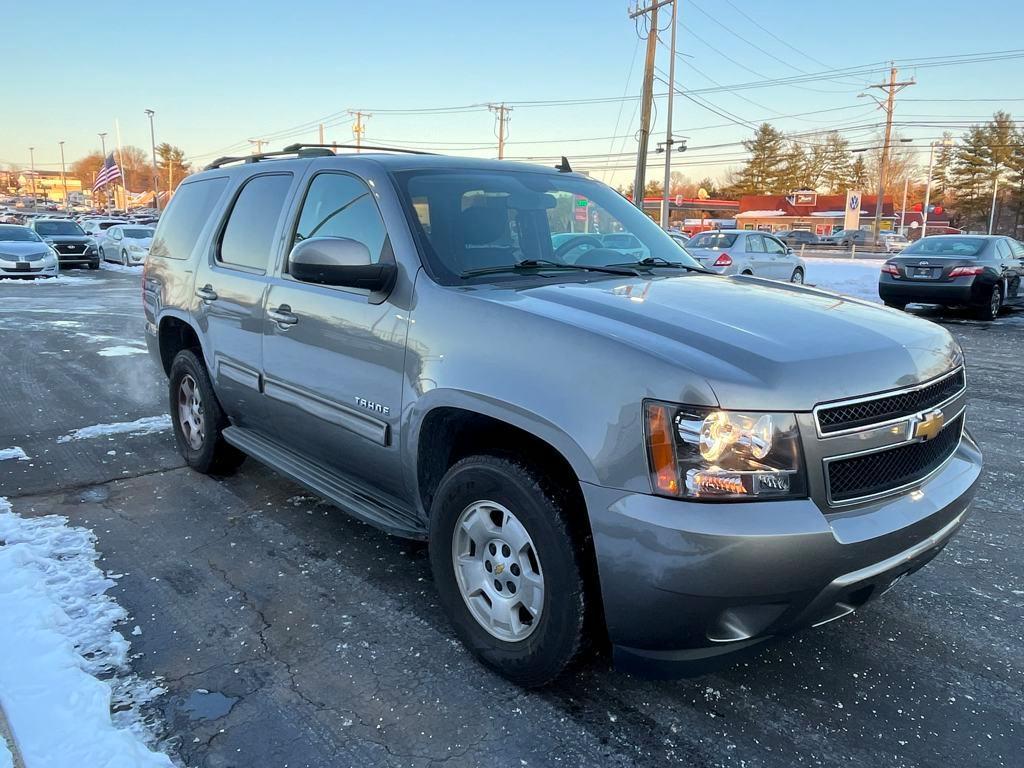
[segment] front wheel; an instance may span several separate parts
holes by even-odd
[[[129,267],[129,259],[128,255],[126,251],[122,250],[121,256],[121,260],[122,266]]]
[[[1002,304],[1002,291],[1001,286],[997,283],[993,287],[987,303],[975,308],[975,314],[980,319],[990,321],[996,319],[1000,311]]]
[[[107,259],[106,257],[104,248],[101,246],[99,250],[100,260],[105,262]]]
[[[575,660],[583,647],[588,588],[584,573],[583,537],[573,530],[569,500],[541,474],[515,460],[490,456],[473,456],[457,462],[443,477],[432,504],[429,537],[429,556],[442,607],[465,645],[485,664],[519,684],[535,688],[551,682]]]
[[[169,406],[175,439],[179,450],[188,465],[200,472],[208,474],[228,473],[244,461],[244,454],[223,440],[222,431],[229,423],[217,399],[204,364],[192,350],[181,350],[173,360],[169,378]]]
[[[791,277],[790,282],[797,284],[804,284],[804,271],[800,268],[796,268],[793,273]]]

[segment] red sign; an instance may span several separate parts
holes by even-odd
[[[794,194],[794,205],[799,206],[812,206],[816,205],[816,192],[798,192]]]

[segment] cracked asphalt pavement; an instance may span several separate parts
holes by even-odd
[[[132,641],[135,670],[167,688],[151,714],[163,721],[164,746],[184,767],[648,765],[727,766],[1019,766],[1024,749],[1024,540],[1021,520],[1024,462],[1019,433],[1024,332],[1019,315],[991,325],[959,319],[943,320],[965,348],[969,369],[969,426],[985,450],[986,470],[972,514],[961,532],[935,561],[881,599],[842,621],[780,641],[752,659],[705,678],[655,683],[613,672],[602,655],[543,692],[525,692],[482,668],[462,649],[437,607],[424,546],[393,538],[361,524],[251,460],[234,476],[214,480],[184,468],[168,431],[56,441],[76,428],[166,414],[165,380],[146,355],[129,351],[143,344],[138,274],[73,272],[70,283],[0,286],[0,448],[21,447],[29,460],[0,460],[0,491],[22,515],[62,514],[96,532],[105,570],[121,575],[113,594],[132,616],[121,631]]]

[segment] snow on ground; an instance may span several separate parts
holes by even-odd
[[[144,435],[167,430],[171,427],[171,420],[169,415],[163,415],[152,417],[146,417],[130,422],[99,424],[77,429],[56,439],[58,443],[65,443],[75,440],[88,439],[119,434],[128,434],[132,436]]]
[[[14,285],[37,286],[67,285],[70,284],[81,284],[89,282],[89,278],[78,276],[73,276],[61,273],[56,277],[39,277],[31,279],[19,278],[0,278],[0,285],[5,287]]]
[[[877,303],[881,303],[878,293],[878,282],[881,265],[886,261],[882,259],[806,258],[805,262],[806,266],[806,282],[811,285]]]
[[[103,261],[100,261],[100,268],[103,270],[141,275],[143,265],[127,266],[127,267],[121,264]]]
[[[2,735],[0,735],[0,768],[13,768],[13,757]]]
[[[144,721],[138,709],[164,691],[132,674],[127,666],[130,643],[112,627],[128,618],[125,611],[105,592],[115,584],[96,567],[95,536],[85,528],[69,526],[66,518],[54,515],[28,519],[15,514],[6,499],[0,497],[0,650],[0,704],[26,768],[172,768],[170,758],[145,746],[155,740],[151,725]],[[0,750],[0,767],[7,759]]]
[[[131,346],[118,345],[101,349],[97,352],[100,356],[109,357],[126,356],[138,354],[147,354],[146,348]]]
[[[0,449],[0,461],[14,459],[24,461],[30,460],[29,458],[22,448],[14,445],[12,448]]]

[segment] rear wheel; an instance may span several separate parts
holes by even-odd
[[[473,456],[457,462],[442,479],[432,504],[429,541],[430,561],[441,604],[462,641],[485,664],[523,686],[542,686],[553,680],[579,655],[584,639],[587,586],[584,575],[581,537],[572,531],[570,503],[543,475],[515,460],[488,456]]]
[[[229,423],[218,402],[204,364],[192,350],[181,350],[172,363],[169,380],[169,404],[175,439],[179,450],[188,465],[200,472],[217,474],[233,471],[244,459],[244,454],[223,440],[222,431]]]
[[[1001,285],[997,283],[993,287],[987,303],[975,308],[975,314],[979,319],[988,320],[994,320],[998,315],[1002,305],[1002,290]]]
[[[804,284],[804,273],[802,269],[798,267],[794,271],[791,277],[790,282],[797,284]]]

